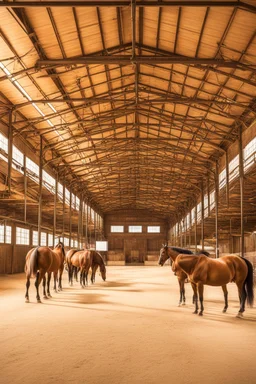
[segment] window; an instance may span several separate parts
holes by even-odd
[[[64,189],[62,184],[58,182],[58,195],[61,201],[62,199],[63,201],[63,189]]]
[[[239,175],[239,155],[237,155],[234,159],[230,161],[229,166],[229,180],[230,182],[234,179]]]
[[[108,242],[106,241],[96,241],[96,250],[99,251],[108,251]]]
[[[53,246],[53,235],[52,234],[48,234],[48,246]]]
[[[208,196],[206,193],[204,196],[204,216],[205,218],[208,217]]]
[[[142,233],[142,226],[129,226],[128,231],[131,233]]]
[[[8,139],[2,134],[0,134],[0,159],[1,158],[6,161],[8,161],[8,156],[7,158],[8,150]],[[4,156],[4,153],[6,153],[6,156]],[[1,153],[2,151],[3,153],[2,155]]]
[[[256,137],[248,143],[244,149],[244,169],[245,171],[256,162]]]
[[[160,226],[148,226],[147,228],[147,232],[150,233],[160,233]]]
[[[212,210],[215,206],[215,189],[214,191],[210,193],[210,210]]]
[[[18,227],[16,227],[16,244],[21,245],[29,245],[29,229],[22,228]]]
[[[219,189],[223,188],[226,184],[226,169],[224,169],[219,175]]]
[[[27,157],[26,160],[26,167],[30,177],[32,179],[38,183],[39,175],[39,166],[37,164]]]
[[[191,224],[193,225],[195,222],[195,206],[191,211]]]
[[[65,190],[65,202],[68,206],[70,202],[70,192],[66,187]]]
[[[34,246],[38,246],[38,231],[33,231],[32,236],[32,245]]]
[[[43,181],[45,186],[50,192],[54,194],[55,192],[55,179],[51,176],[45,171],[43,169],[42,177],[43,175]]]
[[[76,195],[76,199],[75,208],[78,212],[80,208],[80,200]],[[86,208],[86,205],[85,206]]]
[[[114,233],[123,233],[124,231],[124,226],[111,226],[111,232]]]
[[[47,244],[47,234],[45,232],[41,232],[41,240],[40,245],[42,246],[46,246]]]
[[[0,243],[4,243],[4,242],[8,244],[11,244],[11,228],[12,230],[11,226],[7,226],[6,224],[6,226],[2,224],[1,226],[0,224]]]
[[[13,146],[13,162],[12,166],[20,172],[23,173],[25,172],[20,168],[23,167],[24,167],[24,155],[14,144]]]
[[[69,246],[69,238],[65,237],[64,238],[64,246]]]
[[[197,206],[197,222],[200,222],[202,216],[201,213],[202,206],[201,201]]]

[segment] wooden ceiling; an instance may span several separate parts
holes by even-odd
[[[13,125],[15,133],[37,151],[41,135],[44,141],[44,161],[45,169],[53,168],[58,171],[60,179],[65,174],[67,185],[72,182],[73,190],[85,194],[102,213],[130,209],[145,210],[167,218],[199,195],[202,182],[206,187],[206,179],[213,185],[216,160],[223,156],[229,145],[237,140],[240,126],[247,127],[255,120],[256,72],[255,62],[256,48],[255,30],[256,20],[256,1],[213,1],[94,1],[32,1],[0,2],[0,60],[13,77],[1,72],[0,83],[1,120],[7,126],[9,110],[13,108]],[[14,79],[27,93],[29,97],[24,96]]]

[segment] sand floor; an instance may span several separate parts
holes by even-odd
[[[246,310],[244,319],[235,318],[239,308],[235,284],[229,284],[229,308],[227,314],[222,314],[223,300],[221,288],[205,287],[205,312],[203,318],[192,314],[193,306],[191,302],[192,292],[191,287],[186,283],[187,299],[187,306],[177,307],[179,294],[177,280],[168,266],[165,267],[107,267],[107,281],[103,282],[100,277],[96,275],[96,284],[83,290],[77,282],[73,288],[68,286],[66,272],[64,278],[64,291],[54,295],[51,300],[44,300],[42,304],[36,304],[34,283],[30,289],[31,303],[26,304],[24,299],[25,285],[24,274],[0,277],[0,384],[46,384],[50,383],[91,384],[135,384],[140,383],[154,384],[158,383],[195,384],[203,383],[226,384],[256,384],[256,308]]]

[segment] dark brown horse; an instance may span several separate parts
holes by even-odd
[[[179,254],[175,260],[174,265],[174,269],[182,269],[189,277],[192,283],[196,286],[195,307],[194,313],[198,314],[198,296],[199,294],[200,306],[200,310],[199,315],[203,315],[204,306],[203,305],[203,295],[204,285],[217,286],[222,286],[234,281],[238,287],[238,291],[240,302],[240,308],[237,317],[242,317],[245,310],[245,305],[246,299],[249,306],[253,306],[254,299],[253,282],[253,266],[247,259],[232,255],[222,257],[218,259],[212,259],[208,258],[203,255],[199,256],[190,256]]]
[[[68,256],[66,260],[68,267],[69,275],[69,279],[70,285],[73,285],[73,275],[74,267],[80,269],[80,283],[82,288],[84,288],[86,284],[86,279],[89,270],[92,265],[93,255],[96,251],[84,250],[70,250]]]
[[[93,254],[93,259],[91,269],[92,269],[91,280],[92,285],[95,281],[95,277],[98,267],[100,268],[100,272],[101,276],[104,281],[106,280],[106,269],[104,261],[100,253],[96,252]],[[87,277],[86,278],[87,280]]]
[[[54,289],[56,293],[57,291],[56,283],[58,277],[58,286],[59,290],[62,290],[62,275],[64,267],[64,262],[65,254],[64,247],[63,243],[59,243],[53,250],[47,247],[38,247],[33,249],[29,251],[26,257],[25,267],[25,271],[27,280],[26,285],[26,292],[25,296],[26,302],[29,302],[29,297],[30,277],[36,277],[35,285],[37,292],[37,302],[40,303],[39,286],[43,278],[43,290],[44,298],[51,297],[50,292],[50,285],[51,275],[53,272],[54,278]],[[47,295],[46,292],[46,273],[48,274],[47,285]]]
[[[175,247],[165,245],[160,251],[160,255],[158,263],[162,266],[163,266],[165,262],[169,259],[171,259],[172,263],[176,260],[176,257],[180,254],[194,255],[192,251],[186,249]],[[175,273],[178,279],[180,290],[180,295],[179,306],[181,305],[185,305],[186,301],[185,294],[185,282],[188,277],[186,273],[181,269],[176,266],[176,268]],[[227,297],[227,291],[224,286],[223,288],[225,300],[225,306],[223,311],[226,311],[228,306]],[[193,283],[191,285],[194,293],[193,298],[193,304],[196,292],[196,288]],[[201,253],[196,254],[197,256],[201,254],[207,255],[208,257],[209,253],[205,251],[201,251]],[[172,266],[173,268],[173,263]]]

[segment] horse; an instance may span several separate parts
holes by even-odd
[[[92,265],[93,257],[93,253],[96,251],[84,250],[71,250],[70,249],[68,258],[66,258],[66,261],[68,265],[69,271],[69,281],[70,285],[73,285],[73,275],[74,267],[79,268],[80,270],[80,284],[82,288],[84,288],[86,284],[85,283],[89,270]]]
[[[79,251],[83,251],[79,249],[71,249],[67,252],[65,260],[66,268],[68,272],[68,277],[70,286],[71,285],[73,285],[73,277],[74,275],[77,282],[78,280],[78,273],[80,269],[80,267],[76,267],[71,263],[71,259],[74,254]]]
[[[181,254],[194,255],[192,251],[186,249],[175,247],[165,245],[160,251],[160,255],[158,263],[159,265],[163,266],[166,261],[167,261],[170,257],[173,263],[179,254]],[[180,298],[178,306],[185,305],[186,301],[185,294],[185,280],[186,282],[188,276],[187,275],[183,270],[177,267],[176,266],[175,275],[177,276],[179,284],[180,290]],[[224,286],[223,288],[225,300],[225,306],[223,312],[224,310],[226,311],[228,307],[227,296],[227,291]],[[193,304],[194,302],[196,291],[196,287],[191,283],[192,288],[194,293],[193,298]],[[201,254],[204,254],[205,256],[209,256],[209,253],[205,251],[201,251],[200,253],[196,254],[197,256]],[[173,264],[172,267],[173,269]]]
[[[91,280],[92,285],[95,281],[95,277],[98,266],[100,269],[100,273],[104,282],[106,279],[106,269],[104,261],[102,257],[99,253],[95,251],[95,253],[93,253],[93,259],[91,269],[92,269]],[[86,278],[87,280],[87,277]]]
[[[39,292],[39,285],[43,279],[43,290],[44,298],[46,299],[51,296],[50,291],[50,286],[51,274],[54,273],[54,291],[57,292],[56,284],[59,271],[58,285],[58,289],[62,291],[62,275],[64,267],[65,252],[63,243],[60,242],[53,250],[45,246],[41,246],[31,249],[26,256],[25,267],[25,271],[27,280],[26,285],[26,291],[25,298],[27,303],[29,303],[29,297],[30,277],[36,277],[35,285],[37,293],[37,302],[41,303]],[[47,294],[46,291],[46,273],[48,274],[47,285]]]
[[[246,299],[248,305],[252,307],[254,300],[253,266],[247,259],[234,255],[223,256],[223,257],[216,259],[209,259],[203,255],[197,256],[189,256],[181,254],[176,257],[174,264],[174,268],[182,269],[189,277],[191,281],[196,287],[195,305],[195,309],[194,313],[197,314],[199,309],[198,304],[198,296],[199,294],[200,306],[200,310],[199,315],[202,316],[204,311],[203,300],[203,295],[204,285],[217,286],[223,286],[231,282],[235,282],[238,289],[240,304],[240,308],[237,317],[242,319],[245,306]]]

